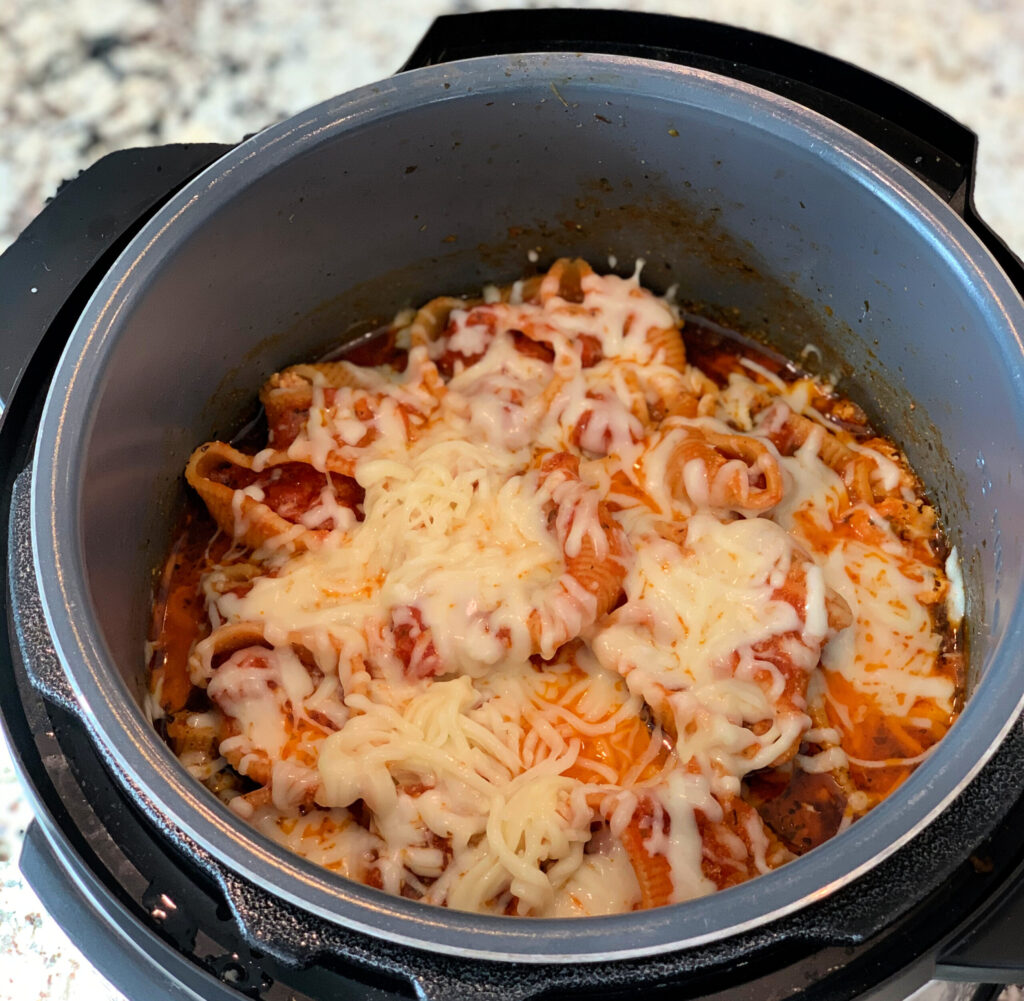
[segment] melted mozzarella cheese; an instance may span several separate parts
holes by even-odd
[[[802,712],[781,711],[777,703],[785,682],[775,667],[756,652],[756,645],[808,629],[820,629],[825,617],[823,588],[809,589],[806,628],[793,605],[774,596],[789,572],[793,542],[782,529],[763,518],[722,523],[709,514],[695,514],[688,520],[685,549],[663,539],[645,539],[625,584],[627,607],[594,636],[593,649],[601,664],[626,676],[631,688],[656,706],[667,701],[677,736],[676,752],[683,761],[694,759],[708,768],[719,792],[735,794],[740,790],[736,779],[750,770],[767,766],[796,743],[810,722]],[[789,637],[786,649],[797,670],[811,671],[818,656]],[[755,735],[749,724],[772,721],[761,734]]]
[[[957,550],[954,546],[946,561],[944,568],[950,584],[947,601],[947,614],[951,623],[955,627],[959,627],[963,620],[965,613],[965,591],[963,577]]]
[[[297,716],[304,700],[314,690],[309,674],[290,648],[282,647],[271,651],[245,649],[235,654],[219,667],[210,682],[206,693],[237,723],[240,734],[222,742],[221,753],[226,755],[240,748],[244,755],[256,749],[273,760],[281,756],[290,737],[286,707],[293,707]],[[248,772],[244,759],[239,769],[244,774]]]
[[[230,806],[274,840],[351,877],[430,902],[474,911],[552,916],[612,913],[647,904],[623,835],[647,804],[653,812],[642,850],[669,865],[672,903],[714,891],[700,825],[714,822],[719,859],[756,875],[789,857],[750,809],[728,829],[722,802],[744,794],[743,777],[794,757],[801,771],[846,774],[842,729],[820,724],[829,690],[818,667],[840,674],[864,703],[910,721],[921,700],[952,710],[954,684],[935,670],[941,641],[925,599],[938,579],[890,530],[879,548],[836,530],[850,509],[846,485],[820,456],[831,427],[812,407],[816,388],[808,379],[787,383],[753,360],[720,391],[699,370],[669,366],[665,334],[679,322],[671,303],[642,291],[633,277],[582,275],[579,301],[566,302],[549,274],[537,300],[523,301],[527,285],[485,290],[483,307],[451,309],[437,338],[410,347],[404,372],[345,364],[341,388],[314,373],[310,412],[287,455],[323,471],[345,469],[365,492],[360,522],[327,485],[296,527],[264,545],[245,569],[229,562],[202,581],[213,634],[198,645],[192,672],[234,727],[218,748],[246,775],[270,761],[271,804],[234,796]],[[701,457],[673,470],[683,437],[747,435],[780,471],[784,496],[769,512],[730,508],[728,485],[765,469],[726,455],[715,473]],[[791,410],[816,424],[793,455],[779,456],[761,414],[767,394],[777,420]],[[257,666],[242,650],[213,666],[219,629],[253,625],[270,646]],[[907,479],[900,465],[876,450],[849,444],[872,461],[876,489],[904,497]],[[620,607],[598,621],[596,590],[612,574],[622,578]],[[946,568],[950,621],[963,617],[962,585],[953,553]],[[670,404],[683,397],[699,400],[696,418],[661,421]],[[548,456],[570,452],[580,474],[540,473]],[[332,525],[324,540],[300,553],[291,548],[302,529]],[[840,595],[855,621],[839,631],[829,626]],[[252,486],[233,496],[236,524],[245,498],[261,502],[263,492]],[[322,675],[315,684],[295,645],[311,651]],[[223,766],[208,754],[192,764],[212,772]],[[609,518],[629,543],[610,544]],[[267,448],[253,462],[258,470],[276,454]],[[321,734],[295,739],[300,723]],[[855,792],[846,813],[864,809]]]
[[[550,912],[550,917],[568,917],[595,916],[627,912],[640,903],[641,895],[636,876],[627,854],[619,841],[609,838],[597,842],[591,837],[591,851],[583,856],[582,861],[564,885]]]
[[[917,699],[927,699],[951,714],[956,687],[952,679],[934,672],[942,638],[936,633],[927,606],[919,600],[932,589],[930,575],[918,581],[905,575],[899,559],[886,551],[851,540],[843,542],[831,552],[824,568],[828,582],[845,598],[855,616],[857,628],[843,631],[824,648],[822,666],[843,676],[887,714],[900,717],[909,715]]]
[[[383,878],[397,881],[411,849],[423,845],[425,830],[449,844],[454,861],[425,893],[427,899],[475,910],[502,909],[513,896],[523,912],[537,916],[558,913],[563,887],[580,872],[593,816],[584,783],[561,774],[577,757],[579,744],[565,741],[555,732],[556,711],[537,702],[545,680],[527,663],[514,670],[510,664],[491,684],[464,676],[448,681],[437,681],[397,708],[354,696],[348,700],[356,714],[346,727],[324,740],[320,750],[318,803],[335,809],[362,800],[373,812],[391,863]],[[600,669],[591,668],[595,675],[589,709],[596,714],[616,709],[624,697],[610,679],[600,679]],[[542,720],[548,724],[539,746],[526,740],[525,711],[532,704],[532,732]],[[426,788],[413,797],[403,790],[411,785]]]
[[[438,653],[451,670],[478,672],[507,655],[526,657],[532,646],[528,623],[538,593],[562,575],[564,560],[549,530],[535,476],[508,475],[508,462],[493,462],[486,451],[464,441],[426,442],[403,462],[396,458],[366,459],[355,472],[366,493],[364,522],[350,528],[344,541],[290,558],[277,576],[259,578],[245,595],[230,593],[216,599],[222,621],[266,622],[269,639],[300,631],[360,628],[368,620],[384,622],[392,608],[415,606],[432,630]]]

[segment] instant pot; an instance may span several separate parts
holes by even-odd
[[[700,21],[613,12],[534,11],[439,18],[397,76],[323,103],[236,145],[176,145],[113,153],[66,185],[0,260],[0,464],[7,537],[0,695],[5,727],[36,814],[21,857],[22,872],[93,963],[130,998],[230,999],[634,997],[787,999],[900,998],[940,977],[952,996],[975,996],[979,984],[1024,981],[1024,458],[1024,267],[974,213],[971,195],[976,137],[935,109],[864,71],[776,39]],[[674,292],[686,310],[759,339],[832,379],[902,446],[937,504],[961,557],[967,586],[971,669],[966,708],[948,736],[898,791],[848,831],[778,871],[703,899],[642,913],[576,920],[508,919],[435,909],[348,882],[280,849],[243,825],[185,773],[141,709],[151,586],[183,495],[180,473],[194,444],[234,432],[251,413],[257,388],[269,373],[371,329],[404,305],[513,278],[566,254],[628,272],[641,257],[645,285]]]

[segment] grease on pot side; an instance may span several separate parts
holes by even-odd
[[[438,297],[334,361],[285,368],[262,387],[267,434],[202,445],[185,473],[206,508],[192,510],[166,566],[155,606],[149,710],[184,765],[240,815],[274,840],[344,875],[407,897],[466,910],[512,915],[565,916],[622,912],[691,899],[768,872],[841,832],[899,786],[947,731],[963,702],[962,591],[957,564],[915,476],[894,444],[873,432],[860,409],[783,361],[697,321],[682,326],[679,310],[632,279],[597,275],[582,261],[560,260],[547,272],[470,299]]]

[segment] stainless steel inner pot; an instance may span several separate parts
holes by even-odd
[[[232,871],[307,912],[368,934],[455,955],[526,962],[581,961],[652,955],[725,938],[803,909],[861,876],[916,836],[978,771],[1022,711],[1024,700],[1022,583],[1024,394],[1021,298],[962,220],[911,173],[847,130],[777,96],[706,72],[633,58],[558,53],[475,59],[410,72],[326,102],[248,140],[192,181],[146,226],[98,288],[69,342],[45,407],[33,470],[32,523],[37,575],[53,639],[93,738],[130,783],[177,827]],[[645,281],[659,291],[677,284],[679,298],[829,372],[903,447],[937,501],[968,576],[972,698],[946,741],[894,796],[844,834],[779,871],[705,899],[631,916],[538,922],[440,911],[354,884],[282,851],[240,823],[189,777],[149,726],[140,708],[152,577],[168,542],[186,457],[197,442],[233,433],[267,375],[438,293],[476,290],[484,281],[508,281],[531,269],[530,249],[545,263],[564,254],[585,256],[601,269],[613,254],[621,271],[643,257]]]

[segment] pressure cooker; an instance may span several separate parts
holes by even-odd
[[[762,35],[701,21],[615,12],[531,11],[441,17],[396,76],[330,100],[234,145],[173,145],[113,153],[67,184],[0,260],[0,493],[7,531],[0,697],[5,727],[36,814],[21,861],[27,879],[100,970],[131,997],[302,999],[414,997],[429,999],[570,997],[899,998],[934,978],[1003,984],[1024,978],[1024,502],[1024,267],[973,211],[974,135],[932,107],[855,67]],[[947,738],[895,794],[840,836],[779,870],[706,898],[630,915],[568,920],[513,919],[434,909],[349,882],[286,852],[247,828],[189,778],[145,718],[143,654],[153,583],[183,492],[180,473],[193,444],[238,429],[264,376],[436,294],[518,277],[530,262],[566,255],[644,268],[645,282],[691,310],[795,357],[837,384],[903,447],[937,505],[962,558],[967,588],[971,671],[965,709]]]

